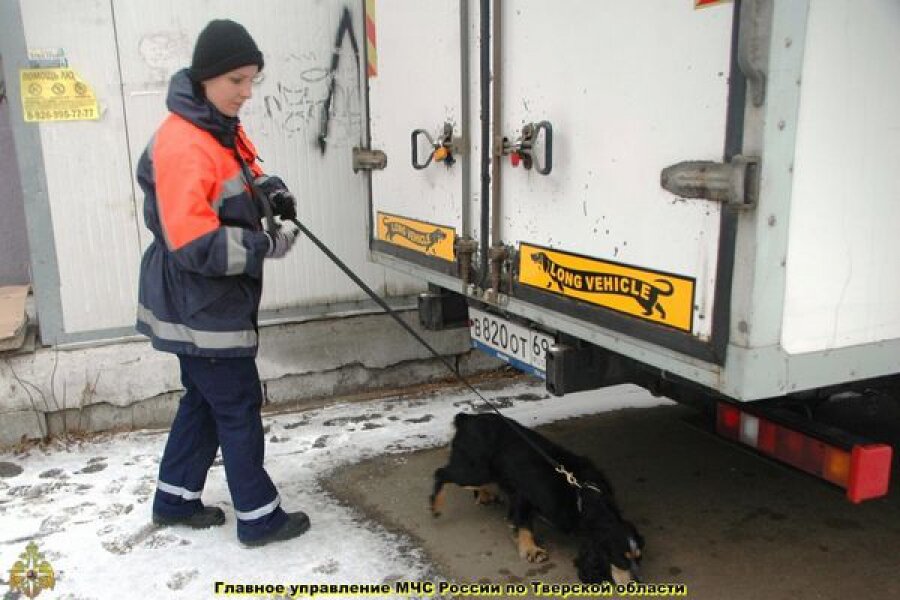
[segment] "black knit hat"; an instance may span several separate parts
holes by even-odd
[[[231,20],[211,20],[199,35],[194,49],[190,73],[193,80],[199,82],[215,77],[244,66],[256,64],[261,71],[264,64],[263,57],[254,40],[243,26]]]

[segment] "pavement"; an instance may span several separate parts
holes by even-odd
[[[696,411],[678,404],[602,412],[540,426],[538,430],[572,450],[590,457],[610,478],[626,518],[633,520],[647,540],[642,568],[644,582],[686,584],[689,598],[766,600],[880,598],[896,597],[896,577],[900,570],[900,495],[895,484],[889,497],[851,505],[841,489],[722,441],[699,424]],[[435,519],[426,508],[434,469],[445,464],[450,450],[441,447],[398,456],[380,456],[337,472],[324,485],[347,504],[363,509],[365,516],[414,541],[443,576],[456,581],[513,583],[578,581],[572,563],[575,551],[574,541],[539,521],[535,530],[551,556],[544,564],[531,564],[519,559],[505,517],[505,506],[476,506],[469,491],[452,486],[442,516]],[[881,412],[893,415],[893,402]],[[553,399],[564,404],[568,397]]]

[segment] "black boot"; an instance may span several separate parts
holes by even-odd
[[[278,529],[257,539],[249,540],[241,540],[242,544],[247,547],[259,547],[274,542],[289,540],[298,537],[307,531],[310,527],[310,520],[306,513],[300,511],[291,513],[287,513],[287,521]]]
[[[159,526],[166,526],[181,525],[196,529],[203,529],[224,524],[226,519],[223,510],[217,507],[204,507],[203,509],[187,516],[177,517],[164,516],[153,512],[152,519],[153,523]]]

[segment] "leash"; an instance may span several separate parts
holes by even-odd
[[[342,260],[302,223],[297,218],[291,220],[320,250],[397,323],[412,336],[446,367],[450,372],[485,404],[491,408],[514,432],[553,467],[554,471],[562,475],[570,485],[579,490],[591,489],[602,495],[601,490],[589,482],[580,483],[574,474],[550,456],[512,422],[492,403],[488,400],[443,356],[406,322],[373,290],[346,265]],[[244,177],[256,201],[261,204],[265,219],[267,229],[272,236],[277,228],[271,205],[255,184],[250,169],[236,149],[235,155],[240,165]],[[581,498],[579,494],[578,500],[579,512],[581,508]]]
[[[391,308],[386,302],[363,281],[335,254],[304,225],[296,218],[291,220],[320,250],[392,318],[421,344],[431,352],[449,371],[484,403],[492,409],[514,432],[543,458],[577,490],[576,501],[579,514],[583,512],[582,492],[589,489],[603,497],[605,492],[591,482],[579,482],[576,476],[560,463],[556,461],[526,435],[517,424],[508,419],[497,407],[483,396],[445,357],[441,355]],[[639,581],[639,565],[635,558],[629,558],[630,565],[629,569],[635,581]],[[632,556],[636,555],[638,548],[637,543],[630,535],[628,541]],[[251,187],[259,194],[251,180]]]
[[[491,402],[484,397],[445,357],[441,355],[417,332],[396,313],[386,302],[363,281],[311,231],[297,219],[290,220],[338,267],[393,319],[422,345],[435,357],[469,390],[506,422],[508,426],[553,467],[555,471],[563,476],[569,484],[579,490],[590,489],[602,495],[602,491],[590,482],[580,483],[574,474],[550,456],[512,422]]]
[[[253,197],[260,206],[266,223],[266,229],[273,238],[275,233],[278,228],[274,220],[274,216],[272,207],[269,202],[255,184],[253,176],[247,164],[237,149],[235,144],[235,155],[241,168],[243,176],[247,183]]]

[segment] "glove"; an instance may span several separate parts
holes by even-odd
[[[268,198],[273,209],[273,215],[279,216],[283,219],[288,220],[296,219],[297,215],[296,208],[296,200],[292,193],[285,189],[272,193],[274,194]]]
[[[272,209],[273,215],[280,217],[284,220],[290,220],[295,219],[297,215],[296,208],[296,199],[281,179],[276,176],[272,176],[262,175],[256,179],[254,183],[261,190],[268,201]]]
[[[269,258],[280,258],[284,257],[294,244],[298,236],[300,230],[298,225],[291,221],[285,221],[280,223],[278,229],[272,234],[265,232],[269,243],[269,247],[265,257]]]

